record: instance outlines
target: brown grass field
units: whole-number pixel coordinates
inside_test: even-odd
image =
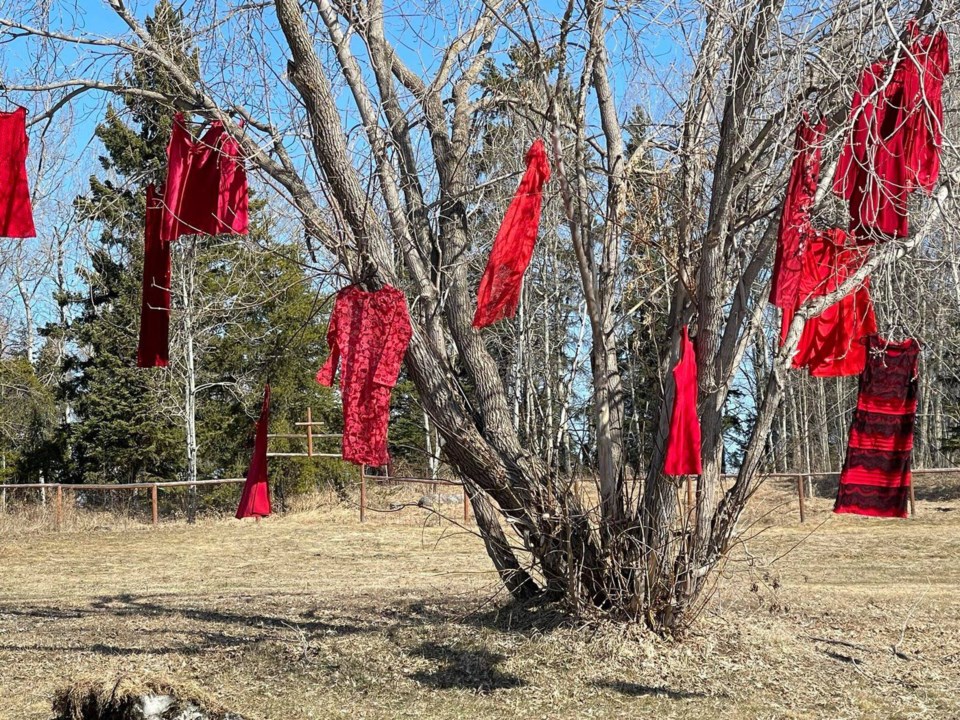
[[[160,526],[72,522],[61,532],[42,531],[9,515],[0,519],[0,719],[46,720],[54,693],[77,678],[149,677],[198,685],[217,701],[250,719],[349,718],[353,720],[399,718],[668,718],[706,720],[725,718],[960,718],[960,501],[947,499],[920,500],[917,518],[897,522],[833,516],[827,499],[816,500],[803,526],[787,488],[768,487],[754,509],[749,541],[736,549],[704,614],[684,643],[662,640],[636,629],[597,623],[579,626],[556,623],[556,615],[511,609],[498,590],[480,541],[450,525],[427,522],[421,510],[374,514],[361,526],[352,508],[328,505],[254,523],[227,519]]]

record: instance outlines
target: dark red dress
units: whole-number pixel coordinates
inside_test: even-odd
[[[815,125],[810,122],[809,115],[805,113],[796,131],[794,158],[791,169],[778,232],[777,246],[771,283],[770,303],[783,309],[793,309],[797,304],[801,271],[801,260],[804,240],[811,231],[810,209],[819,183],[823,140],[826,129],[826,122],[821,120]]]
[[[248,230],[248,185],[238,142],[228,135],[220,122],[213,122],[200,139],[196,140],[188,133],[182,112],[174,116],[173,128],[167,150],[168,171],[164,193],[166,209],[160,236],[164,241],[174,241],[184,234],[246,234]]]
[[[523,277],[531,259],[537,237],[541,212],[543,187],[550,177],[550,167],[543,141],[538,138],[527,152],[526,159],[527,168],[494,241],[492,250],[479,286],[477,306],[472,327],[481,328],[507,317],[513,317],[518,307]]]
[[[238,519],[254,516],[259,517],[265,517],[270,515],[272,510],[269,492],[268,477],[268,462],[267,455],[269,416],[270,412],[270,386],[266,385],[264,391],[261,413],[256,425],[254,447],[250,465],[236,515]]]
[[[866,356],[862,338],[877,330],[868,278],[860,286],[818,315],[807,320],[793,362],[795,368],[808,367],[811,375],[818,377],[857,375],[863,370]],[[804,249],[797,307],[812,297],[822,296],[833,291],[861,266],[865,258],[866,249],[852,243],[844,230],[836,228],[813,234],[807,241]],[[784,309],[781,341],[784,340],[794,311]]]
[[[911,479],[911,460],[915,417],[918,395],[918,371],[919,345],[913,338],[900,343],[889,343],[875,334],[864,339],[868,359],[860,379],[858,399],[851,426],[846,457],[841,476],[834,512],[886,517],[906,517]]]
[[[692,475],[701,473],[701,431],[697,407],[698,388],[696,356],[693,344],[689,339],[688,328],[684,326],[682,335],[680,359],[673,370],[675,389],[671,419],[667,443],[664,473],[668,475]]]
[[[26,132],[26,111],[23,107],[9,112],[0,112],[0,237],[17,238],[27,238],[36,236],[26,170],[26,161],[28,149],[28,138]]]
[[[149,185],[146,192],[146,201],[144,243],[144,262],[142,278],[142,295],[137,363],[139,367],[167,367],[169,360],[168,347],[171,298],[170,288],[171,278],[171,260],[170,243],[160,238],[160,225],[163,214],[163,205],[155,193],[154,186]]]
[[[331,354],[315,377],[320,384],[331,386],[339,365],[344,421],[342,447],[342,458],[357,464],[381,466],[389,462],[387,443],[391,391],[397,381],[401,366],[412,332],[405,297],[401,291],[388,285],[375,292],[367,292],[353,284],[338,292],[326,335]]]

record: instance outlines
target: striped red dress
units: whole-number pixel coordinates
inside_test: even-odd
[[[918,392],[918,363],[920,348],[916,340],[908,339],[900,343],[891,343],[873,333],[864,339],[867,352],[866,366],[860,377],[858,399],[850,430],[847,452],[834,511],[838,513],[849,513],[882,517],[906,517],[911,477],[911,459]]]

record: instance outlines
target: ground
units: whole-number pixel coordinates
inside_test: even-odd
[[[916,518],[897,522],[831,515],[828,500],[815,501],[803,526],[787,493],[772,488],[746,535],[754,537],[737,549],[697,626],[684,643],[659,640],[637,630],[598,624],[572,628],[510,608],[500,594],[479,540],[448,525],[424,524],[422,510],[370,515],[362,526],[351,509],[327,507],[271,518],[259,524],[225,519],[159,527],[102,524],[58,533],[25,528],[0,517],[0,719],[47,720],[53,693],[77,676],[153,675],[197,684],[222,703],[254,720],[432,718],[721,718],[960,718],[960,503],[953,500],[920,501]]]

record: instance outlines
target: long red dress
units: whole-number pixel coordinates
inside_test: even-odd
[[[793,362],[795,368],[808,367],[811,375],[818,377],[858,375],[863,369],[867,354],[861,338],[876,331],[876,322],[867,278],[862,284],[819,315],[807,320]],[[807,241],[803,255],[802,270],[797,307],[812,297],[822,296],[832,292],[861,266],[865,258],[865,249],[854,244],[844,230],[835,228],[813,234]],[[784,339],[794,312],[784,309],[781,341]]]
[[[170,287],[171,279],[171,260],[170,243],[160,238],[160,225],[163,214],[161,200],[156,196],[154,186],[149,185],[146,192],[145,228],[144,233],[144,262],[142,278],[142,292],[139,339],[137,361],[138,367],[166,367],[169,362],[168,346],[171,299]]]
[[[174,241],[184,234],[246,234],[248,230],[248,184],[239,145],[236,140],[229,136],[220,122],[214,121],[200,139],[196,141],[186,128],[183,113],[177,113],[174,118],[173,128],[167,150],[168,168],[164,196],[167,211],[162,222],[161,238],[166,241]]]
[[[667,443],[664,473],[668,475],[689,475],[700,474],[702,469],[701,456],[701,431],[697,408],[698,385],[696,356],[693,344],[689,338],[688,329],[685,325],[682,332],[681,351],[680,359],[673,370],[675,389],[671,419]]]
[[[860,378],[858,399],[851,426],[846,457],[841,475],[834,512],[884,517],[906,517],[911,479],[911,461],[915,418],[918,396],[918,363],[920,348],[916,340],[908,339],[901,343],[889,343],[875,334],[864,339],[868,355],[866,366]]]
[[[331,386],[339,365],[344,422],[342,446],[342,459],[358,464],[381,466],[389,462],[387,443],[391,391],[396,383],[412,332],[405,297],[401,291],[389,285],[369,293],[352,284],[338,292],[326,335],[331,354],[316,375],[319,384]]]
[[[916,23],[912,23],[909,29],[913,38],[904,57],[894,66],[890,60],[879,61],[867,67],[861,75],[850,113],[851,129],[840,156],[834,183],[835,192],[849,201],[850,229],[863,242],[906,236],[909,230],[907,200],[909,192],[919,186],[930,192],[939,172],[942,117],[942,84],[949,67],[947,38],[941,31],[932,36],[919,34]]]
[[[270,407],[270,388],[269,384],[265,386],[261,413],[256,425],[254,447],[246,480],[236,514],[238,519],[254,516],[261,517],[269,516],[272,510],[269,492],[267,448]]]
[[[36,237],[26,169],[26,161],[28,150],[28,138],[26,132],[26,110],[21,107],[9,112],[0,112],[0,237],[17,238]]]
[[[494,241],[492,250],[479,286],[477,306],[472,327],[481,328],[507,317],[513,317],[518,307],[523,277],[531,259],[537,237],[542,206],[542,195],[543,187],[550,177],[550,167],[543,141],[537,138],[526,154],[526,170]]]
[[[803,241],[811,229],[810,209],[819,183],[822,152],[822,144],[827,124],[821,119],[817,124],[811,124],[809,114],[805,113],[796,130],[794,159],[792,164],[778,232],[777,247],[771,282],[770,303],[783,309],[791,309],[796,306],[799,290]]]

